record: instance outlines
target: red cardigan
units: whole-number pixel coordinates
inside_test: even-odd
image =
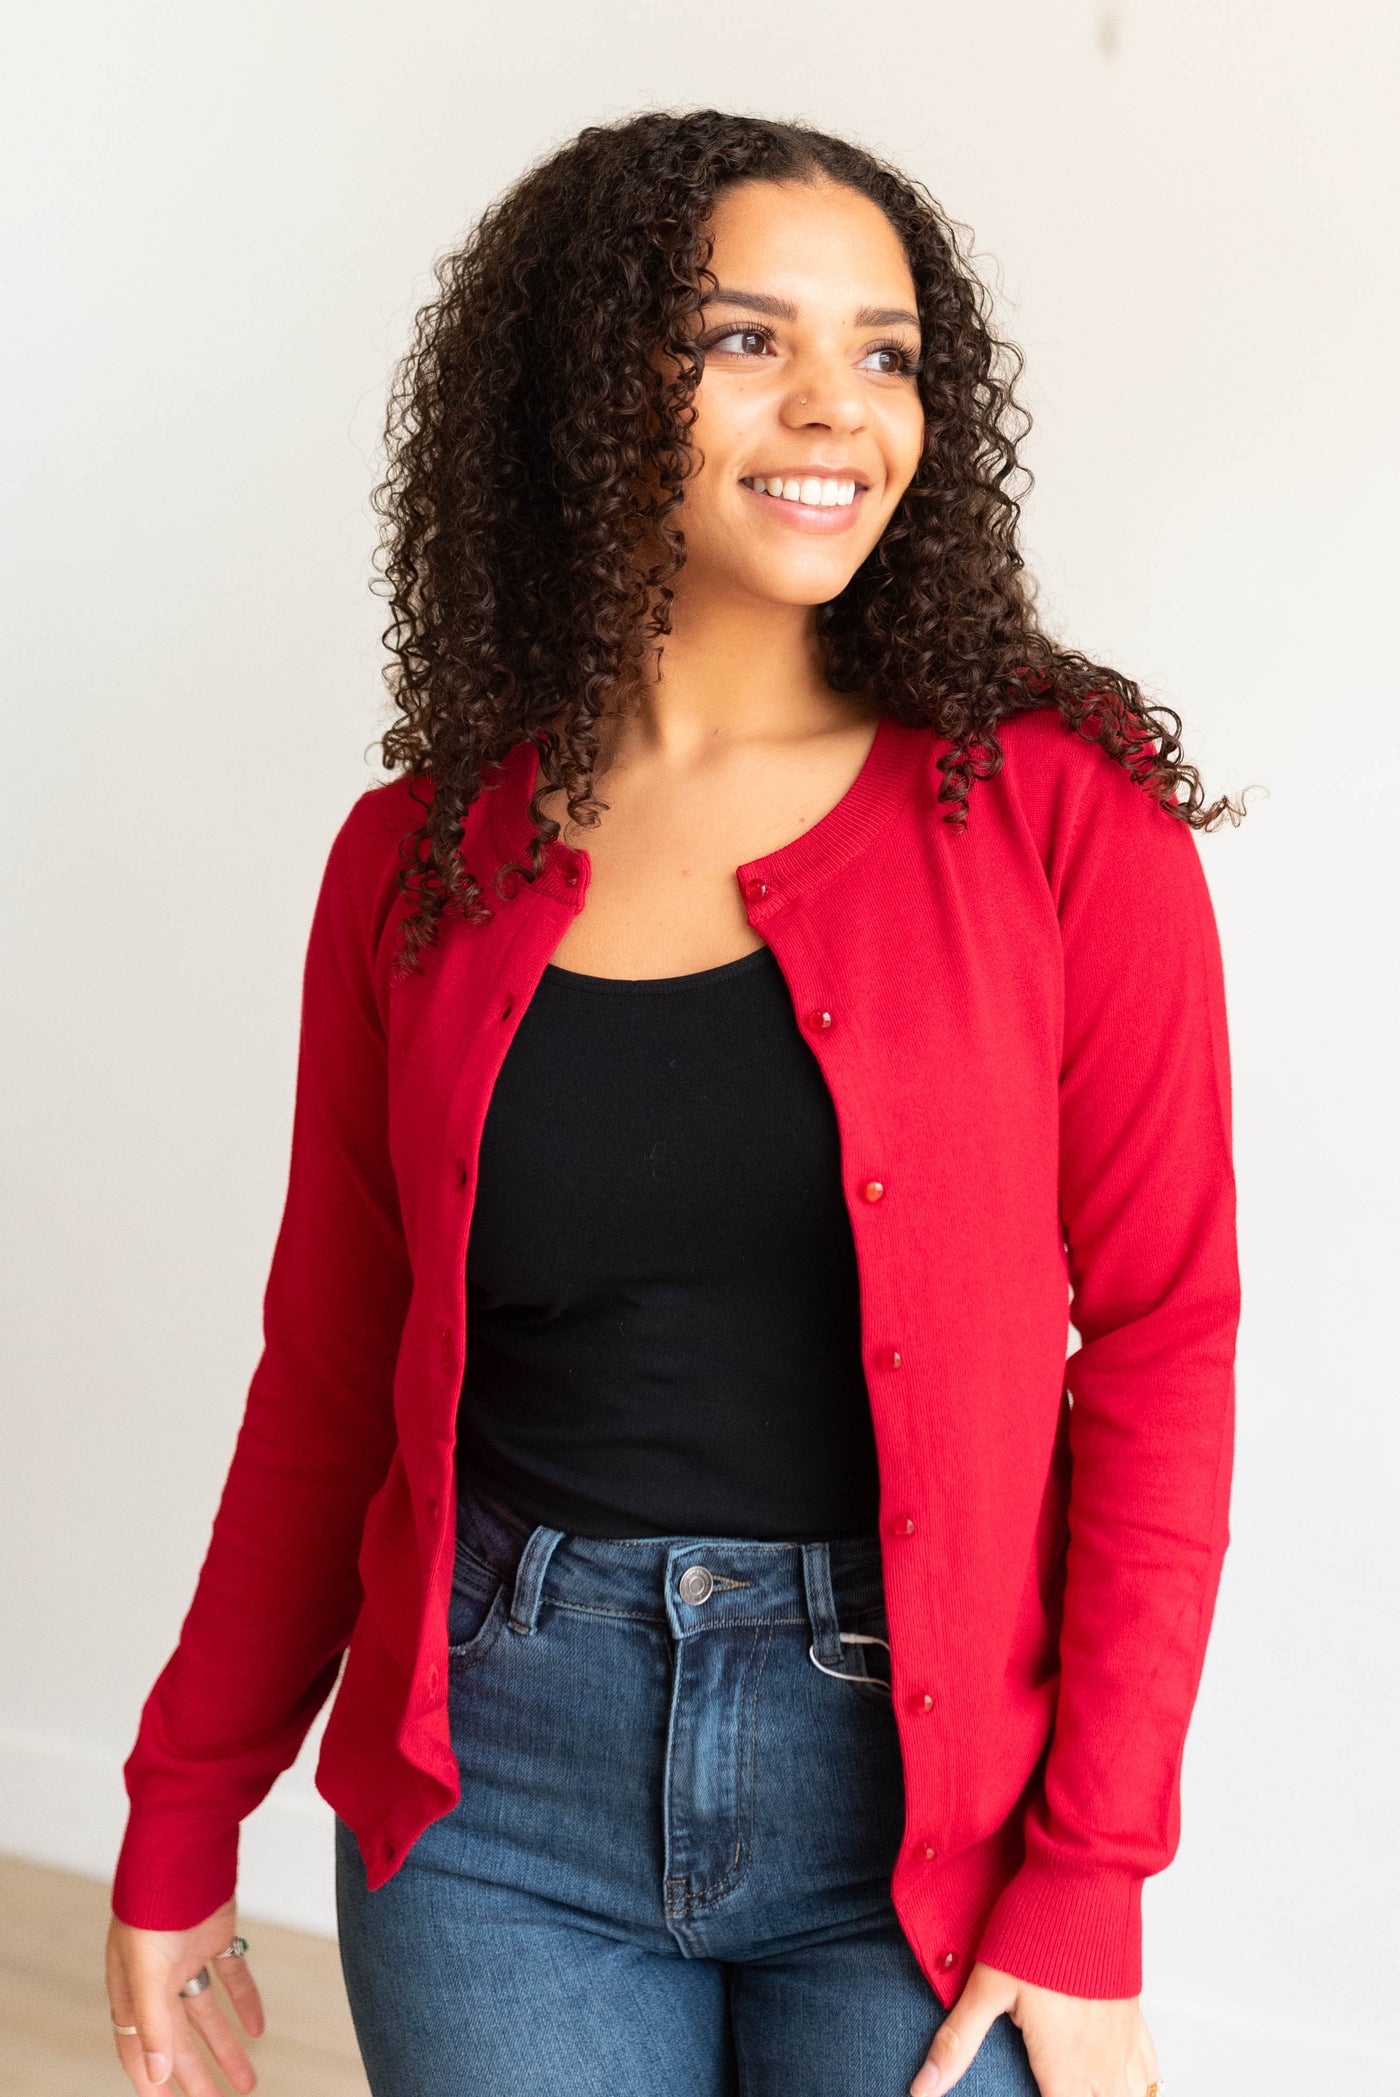
[[[883,718],[862,771],[838,804],[796,840],[735,870],[749,924],[772,946],[835,1103],[857,1256],[868,1383],[881,1477],[880,1525],[907,1824],[890,1889],[906,1938],[941,2000],[952,2002],[975,1960],[1071,1995],[1122,1998],[1141,1990],[1141,1884],[1177,1851],[1181,1762],[1228,1539],[1238,1290],[1225,1004],[1217,932],[1195,838],[1114,761],[1045,710],[1003,724],[1004,770],[973,787],[964,834],[941,821],[936,733]],[[469,813],[462,853],[495,907],[484,926],[447,913],[420,976],[390,981],[399,839],[416,826],[426,785],[400,776],[358,797],[330,848],[307,946],[289,1186],[264,1298],[264,1343],[199,1583],[173,1655],[150,1693],[126,1772],[131,1808],[112,1898],[122,1921],[169,1930],[198,1922],[234,1892],[239,1824],[291,1762],[349,1651],[318,1764],[317,1787],[356,1833],[375,1887],[460,1795],[446,1707],[446,1622],[454,1537],[454,1415],[465,1361],[465,1258],[480,1133],[495,1074],[548,958],[588,893],[589,855],[555,843],[540,879],[496,900],[490,876],[525,843],[536,750],[522,742]]]

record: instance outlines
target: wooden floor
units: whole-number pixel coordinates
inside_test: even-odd
[[[100,1881],[0,1857],[0,2097],[116,2097],[132,2088],[117,2064],[102,1976],[109,1888]],[[367,2087],[356,2050],[335,1947],[330,1940],[262,1923],[246,1925],[269,2026],[263,2038],[247,2042],[262,2097],[367,2097]]]

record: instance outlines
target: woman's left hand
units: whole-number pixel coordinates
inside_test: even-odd
[[[1159,2075],[1156,2052],[1137,1998],[1095,1999],[1066,1995],[1022,1980],[978,1962],[938,2030],[925,2060],[910,2086],[911,2097],[940,2097],[962,2080],[994,2020],[1005,2011],[1020,2028],[1041,2097],[1145,2097]]]

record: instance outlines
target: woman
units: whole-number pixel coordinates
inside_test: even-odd
[[[265,1299],[265,1344],[195,1600],[135,1743],[106,1972],[119,2055],[136,2089],[213,2090],[196,2036],[243,2091],[253,2071],[206,1978],[218,1973],[248,2033],[263,2025],[233,1909],[238,1824],[292,1759],[349,1650],[317,1776],[336,1812],[341,1959],[375,2093],[878,2093],[1139,2097],[1165,2087],[1140,2009],[1140,1887],[1177,1848],[1180,1761],[1227,1539],[1237,1292],[1224,999],[1214,922],[1192,832],[1244,811],[1204,797],[1171,729],[1130,679],[1056,645],[1036,624],[1017,551],[1012,384],[951,227],[923,190],[855,146],[805,128],[701,110],[590,128],[500,198],[447,264],[396,388],[384,487],[397,718],[382,740],[390,780],[359,797],[332,845],[309,937],[290,1187]]]

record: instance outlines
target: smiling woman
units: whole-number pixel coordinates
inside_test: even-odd
[[[1242,812],[1205,799],[1164,708],[1038,628],[1016,545],[1014,374],[948,221],[920,186],[857,146],[805,127],[705,110],[593,127],[522,177],[446,260],[391,397],[384,517],[395,721],[382,740],[389,779],[356,799],[331,846],[308,940],[292,1164],[246,1416],[194,1600],[126,1768],[132,1807],[113,1893],[108,1995],[130,2081],[212,2097],[203,2043],[241,2091],[252,2070],[203,1973],[218,1973],[249,2032],[262,2016],[233,1928],[238,1825],[292,1759],[346,1659],[317,1773],[336,1814],[341,1951],[362,2054],[378,2097],[497,2097],[556,2084],[630,2097],[827,2097],[965,2088],[966,2097],[1146,2097],[1163,2087],[1141,2008],[1141,1887],[1176,1851],[1181,1757],[1227,1542],[1238,1297],[1226,1018],[1216,927],[1192,832]]]
[[[889,221],[869,201],[839,183],[809,182],[739,186],[720,201],[714,224],[716,253],[744,255],[780,281],[803,287],[804,298],[716,286],[702,302],[701,313],[759,313],[769,319],[735,325],[719,319],[696,337],[710,384],[699,389],[704,405],[695,436],[707,460],[722,420],[737,440],[766,453],[763,467],[738,478],[776,521],[799,532],[840,532],[860,523],[862,559],[878,537],[918,466],[925,417],[917,385],[921,338],[907,262]],[[860,416],[859,455],[838,459],[768,434],[775,392],[790,392],[794,358],[812,386],[823,383],[812,365],[824,347],[843,363],[845,384],[859,387],[868,404]],[[907,288],[908,306],[850,305],[853,286],[883,274]],[[742,391],[722,390],[725,373]],[[808,407],[811,395],[799,391],[797,406]],[[872,330],[898,332],[869,339]],[[859,385],[863,377],[883,385]]]
[[[722,475],[736,451],[759,462],[733,475],[734,485],[753,497],[758,517],[798,534],[848,535],[825,562],[804,570],[800,555],[782,567],[780,549],[757,540],[755,562],[800,593],[814,579],[834,597],[882,533],[918,466],[925,417],[918,387],[920,326],[912,306],[853,305],[853,288],[887,277],[911,303],[915,294],[905,258],[889,221],[869,200],[834,182],[742,184],[721,199],[714,218],[715,251],[791,290],[788,295],[716,286],[702,303],[701,315],[723,314],[695,337],[704,365],[694,437],[704,464],[688,488],[686,547],[693,550],[707,520],[706,476]],[[807,431],[789,428],[777,407],[800,381],[795,407],[813,409]],[[839,448],[816,433],[835,426],[848,432]],[[862,402],[854,417],[835,404],[842,392]],[[737,322],[740,313],[763,313],[765,321]]]

